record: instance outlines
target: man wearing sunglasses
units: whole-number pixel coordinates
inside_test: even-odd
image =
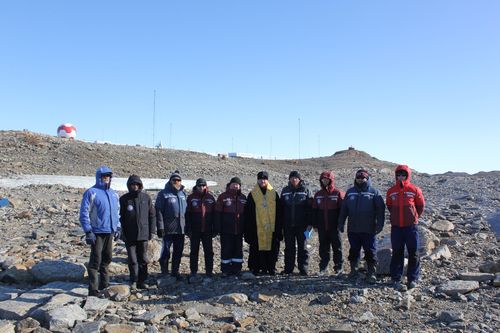
[[[399,165],[395,171],[395,176],[396,184],[389,189],[386,196],[387,207],[390,213],[392,254],[390,268],[392,281],[396,289],[404,289],[401,280],[403,274],[404,260],[404,253],[405,245],[408,252],[407,288],[412,289],[416,287],[420,272],[420,268],[418,248],[419,236],[417,227],[418,221],[424,210],[425,202],[421,189],[410,182],[411,176],[411,169],[406,165]]]
[[[358,268],[360,257],[360,250],[363,248],[368,271],[366,277],[368,282],[372,283],[376,282],[375,272],[377,261],[375,241],[376,235],[382,231],[385,218],[385,203],[378,189],[371,186],[371,178],[367,170],[361,169],[356,172],[354,184],[346,193],[342,206],[339,218],[338,228],[340,232],[344,232],[345,219],[349,219],[347,231],[350,248],[348,257],[351,267],[350,278],[356,278],[358,274]]]

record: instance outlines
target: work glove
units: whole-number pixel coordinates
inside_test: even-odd
[[[383,229],[383,225],[376,225],[375,234],[379,234]]]
[[[91,245],[95,245],[96,239],[96,238],[95,234],[91,231],[90,231],[86,233],[86,235],[85,240],[86,244]]]
[[[121,235],[121,229],[119,229],[115,231],[114,234],[114,241],[118,241],[120,239]]]
[[[163,238],[165,236],[165,232],[164,229],[158,229],[157,231],[157,235],[159,238]]]

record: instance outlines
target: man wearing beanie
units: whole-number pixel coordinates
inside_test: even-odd
[[[362,169],[356,172],[354,184],[346,193],[345,200],[343,201],[339,219],[338,228],[340,232],[344,232],[345,220],[349,219],[347,231],[350,248],[348,257],[351,267],[350,277],[354,278],[357,277],[360,257],[360,251],[362,247],[365,254],[364,258],[367,264],[367,280],[372,283],[376,282],[375,274],[377,261],[375,241],[375,236],[383,230],[385,215],[385,203],[378,189],[372,187],[370,175],[366,170]]]
[[[127,185],[129,192],[120,197],[120,219],[123,231],[122,235],[127,251],[130,280],[130,284],[132,288],[136,287],[140,289],[146,288],[145,282],[148,276],[148,265],[146,257],[148,246],[148,240],[152,240],[152,236],[156,231],[156,213],[149,195],[142,191],[143,184],[139,176],[132,175],[128,178]]]
[[[173,246],[171,275],[181,281],[179,270],[184,245],[185,219],[185,214],[187,206],[186,194],[184,191],[184,187],[181,183],[182,179],[178,171],[176,171],[170,175],[169,182],[166,183],[165,188],[158,193],[155,204],[157,215],[157,236],[163,239],[163,245],[160,260],[161,273],[165,275],[169,273],[170,248]]]
[[[423,213],[425,202],[421,189],[410,182],[411,178],[411,169],[406,165],[399,165],[395,171],[395,178],[396,184],[389,189],[386,196],[387,207],[390,213],[392,254],[390,268],[392,280],[396,289],[402,289],[401,280],[403,274],[405,245],[408,253],[407,288],[410,289],[416,288],[420,273],[420,268],[418,248],[419,236],[417,227],[419,218]]]
[[[217,200],[215,209],[216,213],[216,219],[215,232],[220,233],[221,243],[221,270],[224,278],[231,275],[240,275],[243,262],[243,239],[244,217],[244,211],[247,200],[246,196],[241,193],[241,180],[237,177],[233,177],[227,185],[226,191],[220,195]]]
[[[301,275],[307,275],[309,255],[306,245],[306,238],[304,233],[307,229],[310,219],[312,195],[310,190],[306,186],[299,172],[297,171],[292,171],[289,176],[289,182],[287,186],[282,189],[281,193],[280,202],[283,220],[282,224],[285,243],[285,265],[283,274],[290,274],[294,271],[296,253],[297,255],[297,265]]]
[[[212,277],[213,271],[213,249],[212,238],[215,234],[213,226],[215,211],[215,199],[212,193],[208,189],[206,179],[198,178],[192,192],[187,199],[186,224],[185,232],[190,239],[190,265],[191,275],[190,280],[196,277],[198,270],[198,261],[200,242],[202,242],[205,262],[205,272],[208,277]]]
[[[250,245],[249,254],[249,269],[255,274],[266,273],[270,275],[275,275],[280,242],[283,238],[282,229],[279,218],[279,212],[280,208],[278,195],[271,185],[268,180],[268,172],[262,171],[257,174],[257,183],[248,196],[247,204],[245,210],[246,221],[245,228],[245,241]]]
[[[343,270],[343,260],[341,236],[338,227],[338,218],[344,197],[344,193],[335,187],[333,171],[323,171],[319,177],[319,181],[321,189],[315,194],[312,206],[313,211],[312,224],[318,230],[320,263],[319,264],[320,274],[325,274],[330,260],[330,253],[333,252],[334,271],[336,275],[340,274]]]

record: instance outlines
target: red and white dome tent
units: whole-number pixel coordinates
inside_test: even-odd
[[[58,137],[63,138],[67,138],[71,140],[73,140],[76,136],[76,132],[77,130],[75,126],[71,124],[67,123],[65,124],[63,124],[58,127],[57,132]]]

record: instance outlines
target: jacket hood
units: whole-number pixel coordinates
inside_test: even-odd
[[[139,176],[135,175],[132,175],[128,178],[127,183],[127,187],[130,192],[131,190],[130,186],[135,183],[139,184],[139,190],[140,192],[143,188],[143,184],[142,181]]]
[[[334,176],[333,172],[329,171],[326,171],[322,172],[319,179],[321,188],[329,192],[329,193],[333,192],[335,186],[334,181]],[[330,179],[330,183],[329,185],[325,187],[322,183],[321,180],[324,178]]]
[[[412,173],[410,168],[406,165],[398,165],[395,170],[395,175],[396,183],[398,183],[396,173],[399,171],[405,171],[408,173],[408,177],[403,181],[402,180],[403,185],[406,185],[410,183]]]
[[[96,178],[96,186],[99,188],[103,189],[107,189],[110,187],[112,178],[111,180],[110,178],[110,183],[108,184],[102,182],[101,178],[103,174],[105,174],[110,173],[111,175],[113,174],[112,169],[106,166],[99,166],[101,167],[97,168],[95,176]]]

